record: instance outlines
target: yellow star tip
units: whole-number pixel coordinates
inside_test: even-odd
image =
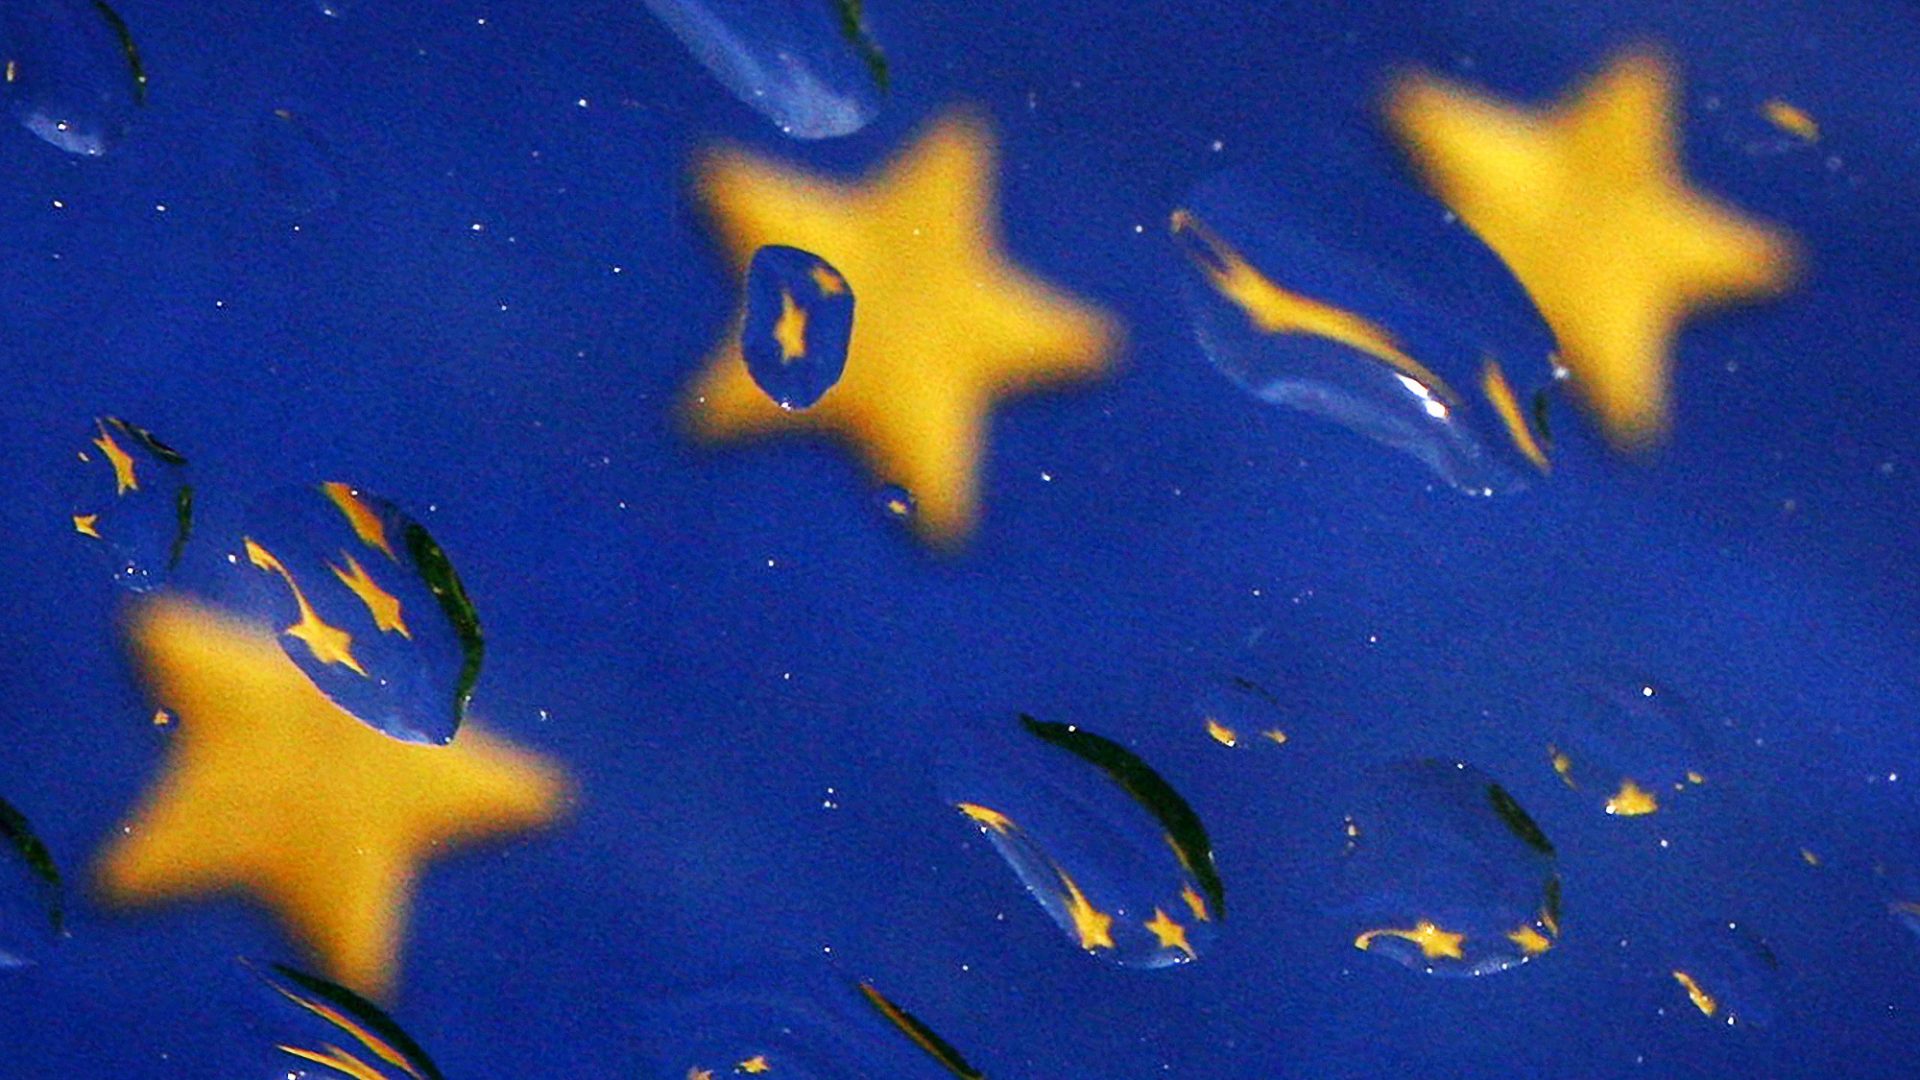
[[[180,718],[163,769],[136,810],[97,858],[96,881],[105,900],[120,907],[225,894],[249,895],[277,915],[289,933],[314,951],[329,978],[373,997],[389,995],[395,983],[412,886],[426,860],[457,844],[529,830],[552,822],[563,812],[572,784],[558,765],[469,724],[450,747],[423,746],[392,739],[355,720],[328,700],[281,650],[272,633],[184,599],[165,595],[133,608],[126,631],[137,663],[156,700]]]
[[[1392,82],[1384,104],[1389,124],[1428,183],[1507,263],[1557,335],[1574,385],[1615,447],[1633,452],[1648,449],[1665,440],[1671,425],[1671,351],[1681,325],[1698,310],[1777,295],[1791,285],[1797,260],[1793,238],[1693,188],[1682,171],[1675,104],[1678,82],[1671,60],[1657,48],[1639,47],[1616,56],[1585,85],[1544,110],[1506,103],[1425,73],[1405,73]]]
[[[806,411],[784,411],[752,382],[741,356],[739,319],[688,388],[683,404],[687,430],[698,441],[713,443],[805,431],[837,439],[855,450],[880,480],[915,492],[914,528],[937,549],[956,550],[976,528],[988,421],[996,399],[1102,374],[1110,366],[1122,334],[1112,317],[1040,280],[1016,263],[1002,246],[996,215],[997,155],[987,121],[961,108],[939,116],[894,158],[857,181],[826,178],[728,146],[699,157],[694,183],[731,265],[744,272],[759,248],[777,243],[811,252],[838,269],[857,300],[857,314],[844,372],[832,392]]]

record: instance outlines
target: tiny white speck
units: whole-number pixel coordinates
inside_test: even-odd
[[[484,231],[485,225],[479,222],[474,222],[469,225],[470,232],[479,232]]]
[[[51,202],[52,206],[57,209],[65,209],[65,203],[59,199],[53,199]]]

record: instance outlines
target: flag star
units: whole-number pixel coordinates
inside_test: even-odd
[[[1676,78],[1660,53],[1640,50],[1619,56],[1591,82],[1551,108],[1536,110],[1501,102],[1424,73],[1407,76],[1391,89],[1385,108],[1392,128],[1435,190],[1508,263],[1557,335],[1574,382],[1615,446],[1640,450],[1661,441],[1670,426],[1671,345],[1681,323],[1695,311],[1710,305],[1777,294],[1789,285],[1795,260],[1792,238],[1692,188],[1681,170],[1675,114]]]
[[[994,399],[1043,385],[1090,378],[1106,370],[1120,333],[1109,317],[1042,282],[1015,264],[1001,247],[994,215],[995,153],[985,123],[962,113],[940,118],[892,163],[857,185],[831,181],[730,148],[707,155],[697,172],[697,187],[732,263],[742,274],[760,246],[779,243],[814,253],[838,269],[860,305],[844,374],[817,404],[804,411],[783,411],[753,384],[742,359],[738,324],[711,357],[687,394],[686,409],[692,433],[706,442],[802,429],[827,433],[853,444],[882,479],[909,489],[920,508],[913,521],[928,541],[947,548],[959,544],[975,526],[986,420]]]
[[[272,634],[183,599],[162,597],[135,609],[129,629],[133,651],[155,697],[182,718],[169,758],[142,805],[97,857],[97,878],[107,900],[125,906],[222,893],[248,893],[276,913],[291,934],[313,950],[331,979],[370,996],[387,996],[394,986],[409,899],[422,862],[456,844],[527,830],[550,822],[560,814],[570,783],[557,765],[468,724],[450,747],[400,742],[362,724],[331,703],[284,653]]]

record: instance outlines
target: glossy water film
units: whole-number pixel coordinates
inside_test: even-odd
[[[240,562],[253,584],[248,594],[274,628],[285,652],[333,702],[368,725],[404,741],[443,745],[454,737],[477,679],[484,647],[478,616],[447,556],[423,525],[388,500],[343,482],[277,489],[250,506]]]
[[[802,140],[846,136],[860,130],[876,115],[890,84],[886,57],[868,31],[862,0],[646,0],[648,8],[729,91],[788,135]]]
[[[71,154],[90,158],[104,155],[130,131],[136,110],[146,102],[147,74],[131,29],[114,7],[100,0],[21,0],[0,6],[0,89],[14,118],[41,140]]]
[[[1342,902],[1335,913],[1356,947],[1428,975],[1477,976],[1511,969],[1551,950],[1560,935],[1560,886],[1552,843],[1507,790],[1480,770],[1458,762],[1423,759],[1397,762],[1378,770],[1357,798],[1346,820]]]
[[[823,258],[799,249],[771,244],[756,250],[748,269],[745,290],[746,304],[740,346],[749,376],[782,409],[803,410],[813,406],[837,383],[846,365],[853,327],[855,297],[845,278]]]
[[[1545,427],[1545,395],[1554,378],[1554,339],[1509,271],[1472,232],[1400,176],[1385,155],[1355,149],[1232,171],[1202,182],[1169,218],[1173,241],[1188,265],[1183,291],[1201,348],[1215,368],[1255,398],[1327,419],[1423,462],[1440,479],[1466,494],[1490,495],[1519,490],[1550,472],[1550,443]]]
[[[1185,800],[1138,756],[1116,743],[1080,728],[1023,717],[1018,732],[982,731],[966,733],[944,748],[940,764],[942,797],[991,843],[1026,889],[1073,946],[1123,967],[1156,968],[1193,961],[1212,944],[1224,913],[1224,892],[1205,830]]]
[[[77,475],[70,516],[73,533],[106,552],[115,582],[136,592],[161,587],[179,563],[193,530],[194,490],[186,457],[150,432],[117,417],[98,417],[75,455]]]

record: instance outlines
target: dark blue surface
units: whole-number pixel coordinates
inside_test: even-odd
[[[236,902],[112,917],[83,893],[90,858],[148,782],[165,748],[122,655],[109,573],[69,528],[65,468],[101,413],[145,426],[192,458],[208,545],[234,534],[245,499],[272,486],[345,478],[411,507],[454,558],[490,633],[475,713],[575,770],[582,802],[558,833],[433,863],[420,883],[395,1013],[452,1078],[635,1076],[680,995],[756,979],[805,998],[819,964],[874,981],[997,1077],[1914,1075],[1920,941],[1886,911],[1889,885],[1920,862],[1920,717],[1913,276],[1920,263],[1920,21],[1901,5],[1412,5],[1339,13],[1326,5],[870,4],[896,87],[877,121],[848,140],[796,144],[728,95],[640,4],[352,4],[336,19],[295,1],[209,7],[125,1],[152,86],[125,139],[101,159],[72,158],[16,126],[0,130],[0,362],[7,371],[0,674],[10,732],[0,793],[29,816],[77,884],[69,939],[36,970],[0,974],[0,1059],[8,1076],[269,1076],[284,1015],[235,955],[300,960],[272,921]],[[1799,233],[1809,272],[1785,301],[1695,321],[1678,340],[1676,440],[1650,464],[1611,459],[1585,420],[1562,407],[1554,477],[1506,500],[1463,499],[1408,460],[1327,424],[1255,403],[1205,365],[1181,308],[1166,213],[1217,170],[1331,144],[1372,119],[1384,77],[1413,63],[1544,103],[1638,40],[1663,42],[1681,65],[1686,166],[1702,187]],[[697,451],[677,431],[672,404],[736,312],[737,291],[686,187],[691,154],[720,138],[846,177],[887,156],[940,108],[973,102],[1001,134],[1003,234],[1023,264],[1122,315],[1130,341],[1119,374],[1084,391],[1016,399],[992,416],[979,534],[958,557],[934,557],[870,501],[874,483],[849,454],[804,438]],[[1207,820],[1234,910],[1205,957],[1178,969],[1125,971],[1073,951],[978,835],[939,800],[928,760],[944,734],[1021,711],[1102,731],[1151,760]],[[1563,941],[1539,962],[1480,980],[1429,980],[1351,948],[1324,915],[1344,784],[1405,753],[1463,757],[1507,784],[1556,842],[1567,891]],[[1611,821],[1563,789],[1546,765],[1542,735],[1583,676],[1626,669],[1666,681],[1694,702],[1724,761],[1710,788],[1668,819]],[[1765,935],[1782,962],[1770,1027],[1747,1032],[1702,1023],[1661,972],[1663,949],[1705,919],[1736,919]],[[1225,670],[1261,680],[1282,700],[1295,741],[1262,756],[1224,751],[1202,734],[1192,698]],[[314,174],[260,166],[258,125],[284,107],[335,160]],[[1783,149],[1755,108],[1777,95],[1821,121],[1819,146]],[[286,176],[338,176],[338,200],[295,218]]]

